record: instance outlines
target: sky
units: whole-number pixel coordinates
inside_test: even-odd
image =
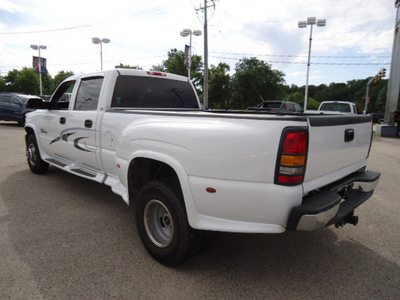
[[[305,86],[311,25],[304,29],[298,28],[298,21],[304,21],[309,17],[326,20],[326,27],[313,26],[309,85],[337,83],[374,76],[385,67],[389,76],[396,15],[395,0],[245,0],[216,0],[208,3],[208,36],[209,66],[224,62],[230,66],[230,74],[234,73],[236,64],[245,57],[255,57],[268,63],[275,69],[283,72],[286,85]],[[31,44],[48,46],[46,50],[41,50],[41,56],[47,59],[47,69],[53,78],[59,71],[71,71],[77,74],[97,71],[101,68],[100,45],[92,43],[92,37],[109,38],[111,43],[103,44],[103,70],[112,69],[120,63],[149,69],[162,63],[171,49],[184,50],[185,44],[189,44],[189,37],[181,37],[179,32],[185,29],[200,30],[204,33],[204,13],[199,8],[204,6],[204,0],[115,0],[111,1],[73,0],[64,1],[46,0],[0,0],[0,73],[3,77],[11,70],[32,67],[32,56],[38,56],[38,51],[30,48]],[[192,54],[204,56],[204,35],[192,37]]]

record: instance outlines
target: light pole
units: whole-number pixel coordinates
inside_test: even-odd
[[[40,51],[39,52],[39,57],[38,66],[39,74],[40,92],[40,96],[42,96],[42,78],[41,61],[41,49],[43,50],[47,49],[47,46],[43,45],[36,45],[32,44],[31,46],[30,44],[31,49]]]
[[[309,75],[310,65],[311,45],[312,41],[312,37],[313,25],[317,24],[318,27],[321,27],[326,26],[326,19],[322,19],[316,20],[316,17],[309,17],[308,16],[307,21],[299,21],[298,23],[298,27],[301,28],[306,28],[308,24],[309,26],[310,24],[310,32],[309,45],[308,58],[307,69],[306,82],[305,93],[304,106],[304,110],[308,109],[307,108],[308,90]]]
[[[185,29],[179,33],[183,37],[190,36],[190,40],[188,57],[189,61],[188,66],[188,76],[189,82],[191,79],[191,57],[192,39],[192,35],[199,36],[201,35],[201,31],[200,30],[196,30],[192,31],[191,29]]]
[[[102,44],[105,43],[110,43],[110,39],[106,38],[103,38],[101,39],[97,37],[93,37],[92,39],[92,43],[95,44],[100,44],[100,52],[101,66],[101,70],[103,70],[103,65],[102,48]]]

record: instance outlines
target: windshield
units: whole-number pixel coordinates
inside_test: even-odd
[[[281,102],[265,102],[259,107],[264,108],[279,109],[281,106]]]

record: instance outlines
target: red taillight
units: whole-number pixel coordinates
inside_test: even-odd
[[[287,132],[283,148],[283,152],[285,153],[292,154],[297,154],[306,153],[307,149],[307,132]]]
[[[308,133],[306,129],[302,130],[296,129],[291,130],[290,128],[283,132],[280,147],[278,153],[275,180],[275,184],[292,185],[302,184],[304,178],[307,157],[308,139]]]
[[[148,76],[149,75],[158,76],[165,76],[168,74],[164,73],[155,71],[147,71]]]
[[[291,184],[297,184],[302,182],[304,178],[302,177],[304,176],[293,176],[279,175],[279,181],[280,183]]]

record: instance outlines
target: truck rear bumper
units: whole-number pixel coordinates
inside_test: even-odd
[[[353,213],[356,208],[372,196],[374,190],[379,180],[380,173],[371,171],[353,174],[318,191],[308,195],[303,199],[302,204],[293,208],[290,213],[286,229],[291,230],[311,231],[334,224],[344,224],[349,216],[353,218]]]

